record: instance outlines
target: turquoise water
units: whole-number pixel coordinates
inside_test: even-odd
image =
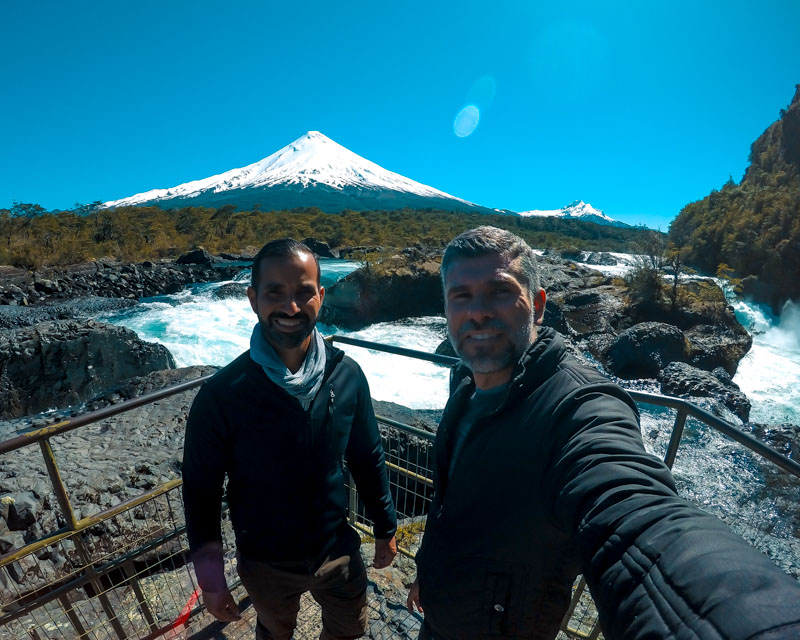
[[[213,292],[227,282],[241,282],[243,287],[249,280],[250,271],[242,271],[233,281],[192,285],[177,294],[145,298],[135,307],[104,318],[109,321],[132,329],[143,339],[164,344],[174,356],[177,366],[208,364],[223,366],[249,348],[249,340],[256,319],[246,298],[217,299]],[[379,400],[397,402],[416,409],[434,409],[443,407],[447,399],[448,383],[448,370],[441,366],[361,348],[339,344],[344,350],[358,361],[369,381],[373,397]],[[354,333],[321,324],[317,325],[324,335],[339,333],[377,342],[432,352],[445,337],[445,324],[443,318],[431,317],[376,324]],[[341,260],[321,260],[323,286],[329,286],[358,267],[357,263]]]

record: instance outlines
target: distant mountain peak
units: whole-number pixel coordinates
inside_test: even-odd
[[[616,226],[630,226],[615,220],[608,216],[601,210],[594,208],[591,204],[587,203],[582,200],[574,200],[560,209],[554,210],[532,210],[521,212],[518,214],[525,217],[558,217],[564,219],[581,219],[601,224]]]
[[[105,207],[133,206],[143,204],[157,204],[164,207],[166,203],[187,204],[221,203],[226,200],[236,203],[271,203],[267,190],[281,191],[279,202],[289,202],[289,206],[325,206],[316,202],[340,202],[326,210],[378,208],[394,203],[398,206],[442,206],[460,209],[476,210],[482,207],[390,171],[354,153],[320,132],[312,130],[270,155],[252,164],[203,179],[191,181],[168,189],[155,189],[118,200],[106,202]],[[325,192],[315,201],[312,191],[317,188]],[[335,192],[339,192],[343,197],[336,199]],[[256,192],[265,196],[256,199]]]

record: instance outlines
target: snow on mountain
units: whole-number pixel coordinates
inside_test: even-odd
[[[581,219],[601,224],[617,226],[630,226],[615,220],[608,216],[602,211],[581,200],[576,200],[561,208],[556,210],[531,210],[518,213],[520,216],[529,217],[559,217],[565,219]]]
[[[450,201],[462,208],[481,208],[474,204],[387,170],[356,154],[317,131],[309,131],[298,139],[269,156],[253,164],[199,180],[192,181],[167,189],[154,189],[125,198],[104,203],[106,207],[128,206],[177,200],[182,202],[202,198],[219,201],[221,197],[213,195],[228,192],[258,191],[262,193],[274,188],[285,194],[287,188],[293,192],[321,187],[330,195],[331,191],[345,192],[363,197],[364,192],[393,192],[396,196],[401,194],[438,201]]]

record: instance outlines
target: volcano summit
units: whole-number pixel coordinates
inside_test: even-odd
[[[253,164],[210,177],[185,183],[168,189],[154,189],[125,198],[104,203],[105,207],[156,205],[163,208],[194,206],[219,207],[232,203],[241,211],[259,205],[262,210],[289,209],[297,207],[317,207],[328,212],[339,212],[345,209],[362,210],[413,208],[432,208],[457,211],[497,212],[453,196],[390,171],[354,153],[317,131],[311,131],[269,156]]]

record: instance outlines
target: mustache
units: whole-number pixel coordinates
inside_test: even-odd
[[[271,320],[277,318],[294,320],[295,319],[301,319],[306,321],[310,320],[309,316],[301,311],[294,315],[290,315],[285,313],[279,312],[275,312],[271,313],[267,318]]]
[[[504,331],[508,330],[506,323],[497,318],[492,318],[480,323],[471,319],[467,320],[459,328],[456,334],[456,338],[459,339],[463,337],[467,332],[486,330],[495,330]]]

